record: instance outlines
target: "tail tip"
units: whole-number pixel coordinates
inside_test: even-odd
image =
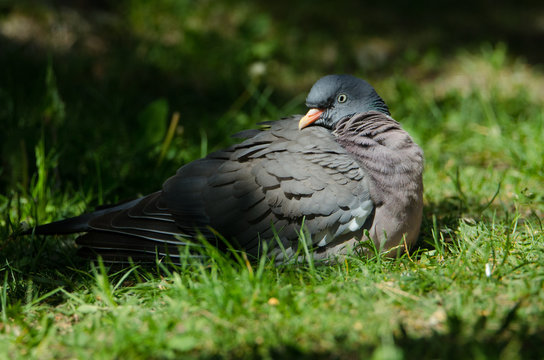
[[[35,227],[30,225],[27,221],[21,221],[18,226],[13,233],[14,236],[18,236],[29,235],[33,233],[35,228]]]

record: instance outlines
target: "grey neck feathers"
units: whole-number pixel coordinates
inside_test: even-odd
[[[399,123],[390,117],[377,111],[370,111],[363,114],[358,114],[350,118],[343,119],[337,123],[333,132],[336,137],[336,141],[348,151],[354,155],[359,163],[367,173],[377,190],[375,194],[383,194],[384,199],[399,198],[390,194],[397,194],[410,197],[410,194],[420,192],[422,188],[423,154],[421,149],[401,127]]]
[[[390,113],[388,108],[383,99],[376,94],[376,96],[373,101],[369,104],[369,108],[376,111],[383,113],[390,116]]]

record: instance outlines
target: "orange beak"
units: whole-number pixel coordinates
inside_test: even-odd
[[[320,109],[315,108],[311,108],[306,114],[306,115],[301,118],[298,125],[299,129],[300,130],[308,126],[313,123],[320,118],[321,114],[325,111]]]

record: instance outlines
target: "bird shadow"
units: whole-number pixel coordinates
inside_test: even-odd
[[[500,192],[500,184],[494,194],[487,199],[480,197],[472,196],[461,191],[457,194],[453,196],[444,197],[437,201],[426,201],[424,205],[422,223],[419,237],[417,242],[411,250],[411,252],[416,254],[434,249],[447,247],[459,238],[458,234],[462,225],[475,226],[481,223],[487,223],[496,222],[498,219],[506,224],[511,223],[518,212],[513,204],[507,204],[497,201],[497,197]],[[542,226],[539,218],[535,214],[538,223]],[[532,218],[532,214],[528,214],[527,219]],[[518,221],[525,221],[524,218]]]

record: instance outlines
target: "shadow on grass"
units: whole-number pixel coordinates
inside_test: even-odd
[[[512,214],[503,205],[495,203],[495,198],[498,193],[497,189],[497,193],[487,200],[476,197],[470,197],[465,194],[454,196],[446,197],[438,201],[427,202],[424,204],[422,224],[419,239],[412,251],[425,250],[431,250],[439,246],[446,244],[451,243],[457,232],[461,221],[470,224],[475,224],[482,221],[488,223],[496,219],[496,215],[503,216],[503,221],[509,221]]]
[[[529,332],[528,318],[517,321],[513,320],[508,322],[505,326],[497,331],[492,331],[484,329],[468,329],[468,325],[461,323],[459,319],[448,318],[449,328],[447,332],[443,334],[435,333],[429,336],[421,337],[412,337],[405,334],[396,338],[395,344],[404,351],[404,358],[413,359],[442,358],[447,359],[480,358],[516,358],[531,359],[542,358],[544,351],[540,344],[544,334],[543,330]]]
[[[374,344],[363,341],[355,344],[346,342],[347,336],[337,336],[334,350],[322,351],[304,349],[295,344],[290,344],[272,348],[269,352],[271,358],[278,359],[354,359],[369,358],[388,359],[393,358],[416,359],[440,359],[509,358],[534,359],[542,358],[544,350],[541,346],[541,340],[544,336],[544,330],[529,332],[527,323],[513,321],[506,327],[497,332],[484,329],[478,329],[471,333],[466,324],[462,324],[458,319],[448,319],[449,329],[443,334],[436,333],[426,336],[411,336],[403,332],[401,335],[395,336],[391,343]],[[253,355],[257,358],[261,352],[256,345],[253,350]],[[249,359],[252,355],[245,354]],[[210,359],[217,358],[210,355]]]
[[[354,344],[346,342],[347,336],[336,335],[337,346],[334,351],[314,352],[301,349],[295,345],[289,345],[276,348],[271,351],[273,358],[306,359],[356,359],[369,357],[381,354],[377,358],[429,359],[433,358],[450,359],[485,358],[512,358],[533,359],[542,358],[544,351],[540,343],[544,337],[544,329],[534,329],[528,317],[517,317],[520,301],[505,314],[498,329],[489,328],[486,316],[481,316],[474,324],[464,323],[459,317],[449,315],[446,321],[446,328],[441,332],[434,331],[426,336],[408,334],[404,328],[401,320],[398,333],[393,336],[392,343],[370,344],[363,342]],[[400,352],[404,356],[398,356]]]
[[[90,274],[90,261],[76,256],[76,248],[73,240],[67,237],[39,236],[32,236],[18,237],[12,236],[3,242],[0,254],[0,273],[7,273],[10,284],[11,299],[24,299],[27,286],[31,283],[42,293],[61,287],[68,289],[78,288],[80,282],[85,278],[81,275],[86,271]]]

